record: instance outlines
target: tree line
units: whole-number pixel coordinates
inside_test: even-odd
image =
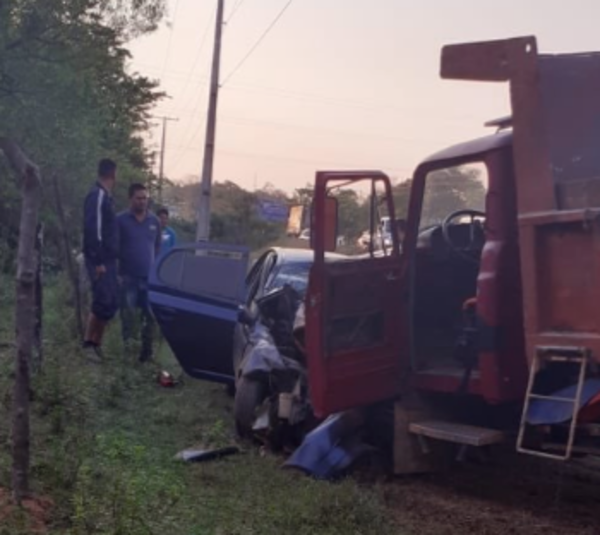
[[[246,245],[254,249],[259,249],[282,238],[286,232],[286,223],[275,223],[262,220],[257,208],[261,198],[277,201],[288,206],[301,205],[309,209],[313,199],[313,184],[307,183],[304,187],[295,189],[292,193],[286,193],[269,184],[263,188],[251,191],[243,188],[233,181],[224,181],[213,184],[211,207],[211,239],[217,242]],[[457,210],[467,208],[482,209],[485,196],[485,187],[479,170],[474,168],[450,168],[433,172],[427,177],[422,214],[422,225],[441,223],[446,216]],[[338,234],[352,242],[370,227],[371,202],[369,194],[352,188],[342,188],[331,191],[338,201]],[[165,188],[164,194],[168,204],[174,208],[174,225],[185,242],[194,240],[196,214],[200,195],[199,182],[191,180],[186,184],[169,182]],[[407,218],[412,179],[393,183],[392,192],[396,218]],[[379,216],[388,215],[379,196]]]

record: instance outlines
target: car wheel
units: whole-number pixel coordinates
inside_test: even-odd
[[[253,426],[257,416],[256,411],[262,404],[267,394],[267,389],[265,384],[258,380],[241,377],[236,386],[236,391],[234,401],[234,416],[237,430],[239,435],[243,437],[251,435]]]

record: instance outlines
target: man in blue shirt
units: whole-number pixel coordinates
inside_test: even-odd
[[[162,243],[161,248],[161,254],[171,249],[175,245],[177,240],[175,231],[168,225],[169,219],[169,212],[166,207],[162,207],[157,211],[157,215],[160,221],[162,231],[161,240]]]
[[[151,267],[160,249],[161,243],[160,223],[157,217],[148,211],[148,190],[143,184],[135,183],[128,188],[130,209],[119,214],[117,218],[119,230],[119,273],[121,281],[121,306],[122,336],[127,348],[133,335],[136,310],[139,310],[142,322],[142,345],[139,361],[144,362],[152,358],[152,349],[154,322],[148,298],[148,278]]]
[[[83,250],[85,265],[92,292],[92,303],[83,343],[84,349],[89,357],[96,360],[102,357],[101,347],[105,326],[114,316],[118,308],[117,258],[118,252],[118,228],[111,193],[115,185],[117,166],[115,162],[109,159],[102,159],[98,165],[98,177],[84,201]]]

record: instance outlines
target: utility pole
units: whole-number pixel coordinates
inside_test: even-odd
[[[214,45],[211,78],[204,153],[201,182],[201,195],[199,205],[196,237],[197,241],[208,241],[210,237],[210,206],[216,130],[216,121],[219,81],[221,46],[223,24],[224,0],[218,0],[215,27]]]
[[[160,155],[159,173],[158,182],[158,201],[161,206],[163,201],[162,196],[163,191],[164,171],[165,149],[166,137],[167,121],[178,121],[178,118],[174,118],[165,116],[153,117],[162,120],[162,135]]]

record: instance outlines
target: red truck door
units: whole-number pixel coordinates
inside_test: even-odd
[[[355,259],[326,261],[327,241],[336,222],[327,219],[329,190],[336,185],[365,181],[380,185],[385,193],[388,215],[395,221],[390,179],[382,172],[319,172],[316,178],[313,224],[315,259],[311,272],[306,300],[306,345],[310,394],[314,412],[319,417],[355,407],[364,406],[396,397],[400,391],[403,370],[401,358],[408,348],[408,330],[403,319],[407,297],[406,274],[399,250],[397,233],[393,232],[393,248],[384,255],[368,254]]]

